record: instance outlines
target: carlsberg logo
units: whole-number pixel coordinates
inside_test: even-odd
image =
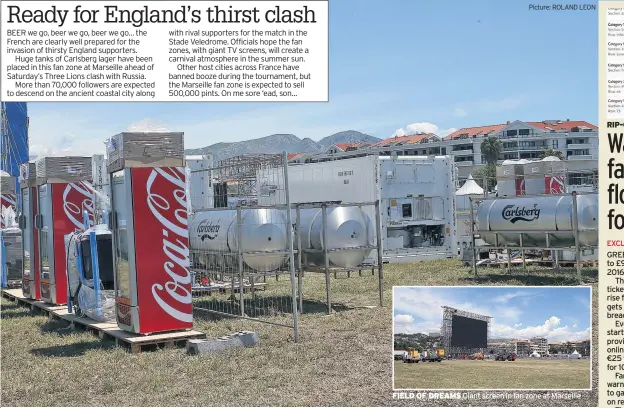
[[[211,223],[210,221],[202,220],[197,228],[197,232],[199,235],[201,240],[204,241],[207,237],[207,239],[212,240],[216,238],[218,234],[220,229],[220,225]]]
[[[516,205],[509,205],[505,207],[502,212],[502,218],[513,223],[520,221],[530,222],[539,219],[541,210],[537,208],[537,204],[534,204],[533,208],[520,207]]]

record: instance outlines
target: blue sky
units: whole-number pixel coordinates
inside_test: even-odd
[[[542,335],[552,341],[560,341],[583,340],[590,337],[590,287],[500,287],[394,287],[394,323],[395,333],[418,333],[439,332],[442,320],[442,306],[454,307],[463,310],[492,317],[490,338],[529,338]]]
[[[379,137],[389,137],[399,128],[408,133],[418,130],[433,131],[443,135],[457,128],[500,123],[511,120],[573,119],[597,122],[597,11],[528,11],[529,2],[485,0],[462,1],[418,0],[359,1],[331,0],[330,5],[330,103],[199,103],[187,104],[165,103],[29,103],[31,122],[31,150],[39,154],[53,150],[84,154],[103,152],[102,140],[125,129],[134,122],[149,118],[171,129],[186,132],[186,148],[200,147],[218,142],[238,141],[279,133],[291,133],[316,140],[342,130],[354,129]]]

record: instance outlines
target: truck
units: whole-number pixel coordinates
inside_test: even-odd
[[[407,353],[403,360],[404,363],[417,363],[422,360],[421,359],[420,353],[415,349],[411,347],[406,348]]]
[[[288,169],[290,204],[329,202],[336,203],[371,203],[379,200],[379,211],[381,227],[381,246],[383,262],[398,262],[454,258],[457,254],[456,224],[454,215],[455,197],[455,175],[453,159],[449,156],[387,156],[370,155],[366,156],[301,164],[290,164]],[[276,194],[285,190],[282,169],[260,169],[257,174],[257,185],[258,205],[285,204],[285,194]],[[374,237],[376,233],[376,217],[374,204],[361,207],[370,216]],[[378,258],[374,249],[366,260],[373,262]]]
[[[515,361],[517,357],[518,356],[514,353],[511,353],[507,354],[497,354],[495,357],[495,361]]]
[[[445,358],[445,353],[443,349],[436,349],[438,350],[424,352],[421,356],[421,361],[426,362],[442,362]]]

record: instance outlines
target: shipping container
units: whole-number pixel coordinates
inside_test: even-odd
[[[358,203],[380,201],[381,230],[383,260],[390,262],[438,259],[456,256],[457,247],[454,211],[455,195],[454,169],[452,159],[448,156],[405,156],[395,157],[370,155],[361,157],[289,166],[288,171],[290,200],[292,204],[303,203],[327,202]],[[282,170],[268,169],[258,172],[257,189],[259,205],[275,204],[277,191],[284,191]],[[369,215],[374,225],[375,216],[373,204],[362,208]],[[367,260],[376,260],[377,254],[373,251]]]

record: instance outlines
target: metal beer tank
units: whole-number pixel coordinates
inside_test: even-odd
[[[327,249],[353,248],[371,246],[372,226],[370,219],[359,207],[333,207],[327,208]],[[299,230],[301,234],[302,249],[324,250],[323,235],[323,221],[322,208],[300,209],[300,223]],[[372,249],[355,249],[353,250],[332,252],[328,253],[329,264],[346,268],[358,266],[364,261]],[[324,253],[313,252],[315,253],[307,253],[307,259],[318,266],[325,266]],[[296,212],[292,211],[292,220],[296,222]]]
[[[273,271],[283,266],[288,258],[287,220],[285,211],[273,209],[247,209],[242,211],[242,252],[260,252],[256,254],[243,254],[243,262],[250,268],[256,271],[263,272]],[[237,269],[238,263],[236,254],[238,250],[238,227],[236,210],[221,210],[217,211],[208,211],[196,213],[192,218],[189,230],[191,249],[224,252],[223,254],[200,254],[199,258],[211,267],[226,267]],[[273,254],[269,251],[281,251],[282,253]]]
[[[550,245],[575,245],[574,233],[571,231],[573,226],[573,202],[572,195],[567,196],[535,197],[484,200],[478,208],[475,219],[477,231],[512,231],[516,230],[529,231],[536,231],[535,235],[531,233],[523,234],[523,245],[528,247],[533,246],[546,246],[546,235],[542,231],[568,230],[550,234]],[[577,208],[580,245],[598,245],[598,194],[586,194],[577,196]],[[503,210],[508,207],[531,210],[540,209],[539,218],[527,217],[529,221],[519,220],[515,222],[503,218]],[[498,245],[519,245],[519,237],[517,233],[498,233]],[[491,245],[496,245],[496,235],[484,232],[480,232],[481,238]],[[581,231],[585,229],[592,231]]]

